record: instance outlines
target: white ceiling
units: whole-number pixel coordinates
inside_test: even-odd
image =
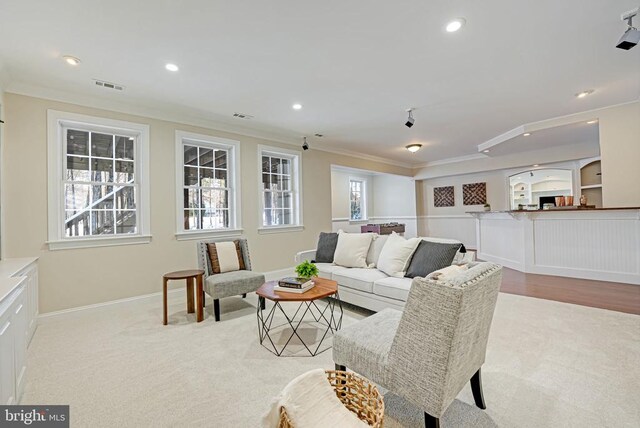
[[[0,9],[0,62],[9,73],[9,89],[37,85],[72,93],[180,113],[228,124],[237,124],[294,138],[322,132],[324,139],[310,138],[311,146],[346,150],[414,164],[477,153],[477,145],[522,124],[634,100],[640,96],[640,46],[627,52],[614,47],[625,28],[619,14],[637,6],[637,0],[489,1],[335,1],[230,1],[73,0],[47,1],[1,0]],[[120,94],[94,86],[93,77],[125,85],[127,89]],[[445,33],[444,26],[452,17],[466,17],[467,25],[457,33]],[[415,107],[416,126],[408,130],[404,125],[407,107]],[[79,67],[70,67],[59,58],[67,53],[83,60]],[[413,141],[426,146],[414,155],[402,148]],[[256,116],[249,122],[230,117],[236,111]],[[167,61],[180,65],[179,73],[170,73],[163,68]],[[595,88],[595,93],[583,99],[574,98],[574,93]],[[290,108],[295,101],[305,106],[298,112]]]

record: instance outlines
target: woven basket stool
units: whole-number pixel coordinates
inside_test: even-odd
[[[359,419],[365,422],[372,427],[379,428],[383,428],[384,404],[383,398],[376,387],[365,378],[351,372],[331,370],[325,370],[329,382],[334,389],[337,396],[346,408],[357,415]],[[282,407],[280,413],[280,418],[278,428],[295,428],[288,416],[284,407]]]

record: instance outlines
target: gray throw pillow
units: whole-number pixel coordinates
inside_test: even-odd
[[[462,244],[458,243],[453,244],[449,243],[439,243],[422,240],[413,255],[406,272],[405,277],[411,278],[418,277],[425,277],[432,272],[450,266],[458,250]]]
[[[333,263],[334,259],[334,255],[336,248],[338,240],[338,233],[329,233],[321,232],[319,238],[316,250],[315,262],[320,263]]]

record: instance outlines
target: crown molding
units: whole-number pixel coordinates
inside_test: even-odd
[[[4,86],[6,92],[21,95],[105,110],[188,125],[250,137],[300,147],[300,134],[288,131],[249,127],[238,124],[231,124],[204,118],[193,113],[187,113],[176,110],[153,108],[147,106],[112,100],[104,98],[54,89],[22,82],[14,81]],[[311,150],[317,150],[334,154],[367,160],[374,162],[407,168],[415,168],[413,164],[347,150],[318,146],[318,141],[313,141]],[[2,86],[2,69],[0,69],[0,90]]]

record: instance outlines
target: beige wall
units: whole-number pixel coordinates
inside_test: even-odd
[[[352,172],[332,169],[331,174],[331,188],[332,197],[331,201],[332,209],[332,217],[334,220],[341,219],[349,219],[351,214],[350,209],[350,178],[357,179],[365,181],[366,201],[366,217],[374,217],[373,200],[373,177],[372,175],[354,171]]]
[[[196,241],[175,241],[175,133],[177,129],[238,140],[241,144],[242,225],[249,240],[255,271],[270,271],[291,267],[295,252],[315,247],[318,232],[331,230],[331,164],[410,176],[410,169],[314,150],[302,152],[304,232],[258,234],[258,175],[257,144],[291,147],[255,138],[159,120],[7,93],[5,99],[6,134],[2,173],[5,257],[40,256],[40,309],[42,313],[161,291],[161,274],[168,271],[196,267]],[[153,238],[151,244],[82,249],[48,251],[45,241],[47,237],[47,109],[52,109],[147,124],[150,128],[151,230]]]
[[[602,177],[603,193],[603,207],[640,207],[640,102],[630,104],[623,105],[600,111],[599,120]]]

